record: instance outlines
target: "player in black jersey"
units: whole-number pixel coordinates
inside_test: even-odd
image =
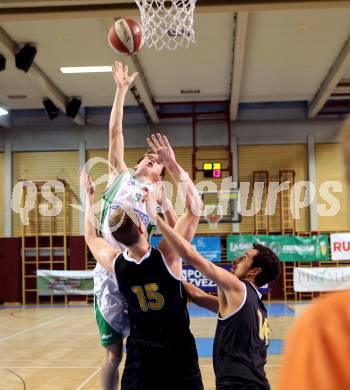
[[[86,241],[95,258],[101,265],[114,274],[120,291],[127,299],[130,322],[130,335],[127,341],[127,356],[122,381],[122,390],[202,390],[203,388],[194,338],[189,329],[189,317],[186,307],[186,293],[182,283],[182,275],[181,260],[173,248],[163,239],[157,249],[149,247],[145,226],[140,222],[137,226],[130,217],[132,210],[117,209],[110,219],[111,228],[118,225],[118,229],[112,229],[113,237],[128,248],[122,253],[111,246],[104,240],[96,235],[95,226],[91,223],[93,219],[94,189],[90,182],[88,186],[85,222],[85,235]],[[150,145],[172,176],[175,182],[186,184],[185,212],[177,221],[174,229],[186,239],[191,239],[196,229],[199,218],[198,212],[194,213],[192,206],[199,207],[201,202],[193,183],[177,163],[167,139],[158,135],[149,140]],[[216,299],[211,297],[207,300]]]
[[[157,219],[157,224],[164,236],[174,247],[180,256],[187,261],[210,279],[216,282],[218,286],[218,299],[219,307],[218,320],[214,344],[213,362],[216,379],[216,390],[243,390],[248,389],[261,390],[270,388],[264,369],[269,341],[269,329],[266,310],[262,301],[258,288],[265,284],[273,281],[278,277],[280,270],[280,263],[278,257],[268,248],[259,244],[255,244],[241,257],[233,262],[231,272],[226,271],[204,258],[184,239],[154,214]],[[154,210],[154,204],[150,207]]]

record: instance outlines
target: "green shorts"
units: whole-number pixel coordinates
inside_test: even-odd
[[[95,311],[96,319],[100,335],[100,340],[101,344],[103,347],[107,347],[123,339],[123,335],[113,329],[103,317],[97,304],[95,298]]]

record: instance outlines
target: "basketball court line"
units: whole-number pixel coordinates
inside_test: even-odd
[[[46,369],[96,369],[96,366],[1,366],[0,369],[41,369],[39,370]],[[202,368],[213,368],[212,364],[203,364],[199,361],[201,369]],[[266,364],[265,367],[276,368],[281,367],[281,364]],[[97,370],[101,370],[101,366],[100,368],[97,368]]]
[[[101,371],[101,367],[99,368],[92,373],[81,385],[76,388],[76,390],[80,390],[81,389],[95,376]]]
[[[263,367],[267,367],[276,368],[281,367],[281,364],[267,364]],[[213,368],[213,365],[204,364],[200,364],[200,361],[199,364],[200,368]]]
[[[87,336],[88,335],[92,336],[96,336],[97,333],[95,332],[60,332],[45,332],[45,335],[63,336],[81,335]]]
[[[23,385],[24,386],[23,389],[27,388],[26,387],[26,385],[24,379],[19,375],[13,371],[7,368],[3,368],[4,371],[7,371],[17,378]]]
[[[1,338],[0,337],[0,342],[2,342],[16,337],[20,335],[25,334],[33,330],[38,329],[47,325],[65,318],[65,316],[61,316],[54,319],[35,326],[22,331],[16,333],[12,335]]]
[[[5,368],[14,369],[58,369],[97,369],[96,366],[1,366],[0,369],[7,369]]]
[[[88,309],[94,306],[92,304],[76,305],[66,305],[63,304],[59,305],[40,305],[40,307],[37,306],[39,305],[12,305],[0,306],[0,310],[17,309],[60,309],[65,308],[63,309],[80,308],[86,308]]]

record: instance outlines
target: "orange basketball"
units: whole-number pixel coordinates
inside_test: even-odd
[[[142,36],[142,29],[139,23],[133,19],[121,18],[116,21],[111,27],[108,34],[108,40],[109,44],[113,50],[117,51],[127,55],[134,54],[139,50],[141,46]]]

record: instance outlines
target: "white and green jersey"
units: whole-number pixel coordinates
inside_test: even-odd
[[[133,209],[139,218],[150,231],[153,225],[148,217],[146,207],[146,202],[142,201],[145,189],[151,190],[151,185],[145,183],[139,179],[132,176],[128,170],[126,170],[117,176],[112,184],[102,195],[103,201],[103,205],[101,217],[101,231],[104,238],[107,241],[113,246],[125,249],[121,244],[116,242],[111,233],[109,226],[109,217],[117,208],[123,208],[127,206]]]
[[[146,226],[148,231],[151,231],[153,226],[146,212],[146,203],[142,201],[145,188],[151,190],[151,185],[145,183],[139,179],[132,176],[128,170],[126,170],[117,176],[111,186],[102,194],[103,202],[100,229],[104,239],[114,247],[119,248],[123,251],[125,247],[113,238],[109,225],[109,216],[118,208],[131,207]],[[94,272],[94,290],[96,302],[103,317],[114,330],[127,336],[129,328],[128,323],[128,317],[126,311],[126,302],[118,287],[113,275],[97,263]]]

